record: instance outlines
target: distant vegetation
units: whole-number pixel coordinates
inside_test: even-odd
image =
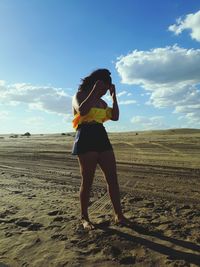
[[[18,134],[13,134],[8,137],[10,138],[18,138],[19,136]],[[28,132],[25,133],[20,136],[22,136],[30,137],[32,135]]]
[[[16,134],[12,135],[11,134],[10,138],[18,138],[18,135]]]
[[[71,136],[74,137],[76,135],[73,133],[61,133],[61,135]]]
[[[30,137],[32,135],[28,132],[24,133],[26,134],[22,134],[22,136],[25,136]]]

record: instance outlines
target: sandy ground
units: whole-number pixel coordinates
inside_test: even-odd
[[[51,266],[55,267],[68,266],[193,266],[200,266],[200,131],[190,130],[170,130],[166,131],[109,134],[116,154],[118,175],[121,192],[122,203],[125,214],[133,223],[129,226],[118,227],[112,222],[113,212],[105,182],[102,177],[101,171],[97,169],[91,195],[89,211],[91,219],[97,228],[89,232],[83,229],[79,219],[80,210],[79,203],[79,193],[80,179],[78,163],[76,157],[71,155],[71,148],[74,134],[60,135],[34,135],[28,138],[20,136],[14,138],[0,134],[0,266],[31,266],[44,267]]]

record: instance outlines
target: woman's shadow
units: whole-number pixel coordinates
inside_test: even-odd
[[[150,249],[160,253],[167,256],[172,260],[184,260],[191,264],[195,264],[198,266],[200,266],[200,246],[191,242],[187,241],[180,240],[170,237],[166,236],[161,233],[157,231],[151,231],[146,227],[139,225],[131,220],[127,225],[122,225],[121,230],[114,228],[109,228],[109,222],[106,222],[98,224],[95,224],[95,228],[101,229],[110,235],[117,235],[121,238],[127,241],[137,243],[142,245]],[[169,242],[185,249],[191,250],[195,253],[189,252],[186,252],[169,247],[166,245],[161,244],[154,241],[148,240],[148,238],[141,237],[127,233],[122,229],[126,230],[124,229],[128,228],[140,234],[159,239]],[[198,252],[199,254],[195,254]]]

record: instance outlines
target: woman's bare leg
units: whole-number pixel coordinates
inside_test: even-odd
[[[95,172],[97,164],[99,154],[96,152],[88,152],[78,156],[79,163],[80,167],[80,171],[82,178],[80,189],[80,197],[81,211],[81,215],[82,221],[84,228],[90,229],[94,228],[90,222],[88,214],[88,210],[89,200],[90,190],[92,185]]]
[[[107,182],[108,188],[108,190],[115,213],[115,220],[121,222],[119,221],[125,220],[125,217],[123,215],[120,200],[120,195],[118,182],[117,175],[116,166],[116,162],[115,158],[114,153],[111,149],[110,151],[106,151],[99,154],[98,162],[101,169],[104,175]]]

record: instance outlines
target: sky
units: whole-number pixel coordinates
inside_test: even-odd
[[[109,121],[104,124],[108,132],[136,131],[179,128],[200,128],[200,1],[192,0],[168,0],[164,1],[156,0],[103,0],[99,1],[89,0],[0,0],[0,133],[4,134],[29,132],[34,134],[39,133],[50,133],[73,132],[72,123],[71,101],[82,79],[98,68],[106,68],[110,70],[116,89],[120,112],[120,121]],[[109,92],[104,98],[109,106],[113,106]]]

